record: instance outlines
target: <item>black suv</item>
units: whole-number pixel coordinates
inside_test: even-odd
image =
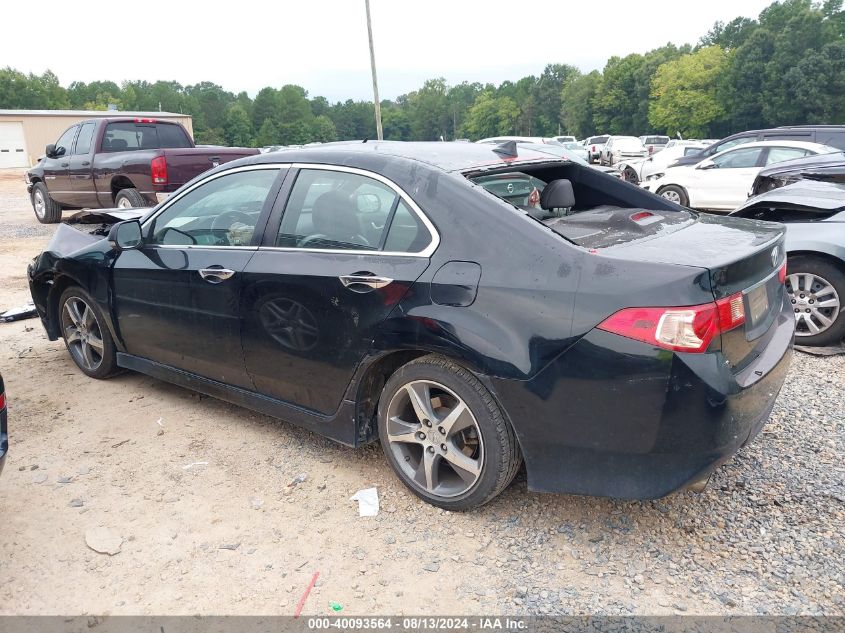
[[[706,158],[735,146],[755,141],[786,140],[803,141],[819,143],[845,150],[845,126],[837,125],[810,125],[806,126],[789,126],[760,130],[754,130],[737,133],[715,142],[697,154],[682,157],[669,166],[675,166],[695,164]]]

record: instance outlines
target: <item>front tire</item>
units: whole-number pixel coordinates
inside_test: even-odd
[[[71,286],[64,291],[59,300],[59,318],[61,325],[61,333],[71,357],[79,369],[88,376],[99,379],[106,378],[117,372],[116,348],[107,326],[103,315],[93,298],[78,286]]]
[[[842,312],[845,299],[845,273],[838,267],[827,260],[809,255],[788,257],[787,270],[786,289],[793,308],[796,320],[796,343],[809,346],[823,346],[837,344],[845,337],[845,316]]]
[[[115,203],[118,208],[142,208],[150,206],[136,188],[127,188],[119,191],[115,197]]]
[[[43,182],[37,182],[33,187],[31,195],[31,201],[35,215],[39,222],[43,224],[49,224],[61,222],[63,207],[51,198],[47,189]]]
[[[661,188],[658,195],[670,201],[685,207],[689,207],[689,200],[686,192],[682,187],[675,185],[668,185]]]
[[[514,432],[491,394],[472,373],[442,357],[431,355],[410,362],[393,374],[384,387],[379,403],[378,418],[380,440],[386,457],[397,476],[413,493],[430,504],[453,511],[469,510],[487,503],[499,494],[510,484],[521,464],[521,456]]]

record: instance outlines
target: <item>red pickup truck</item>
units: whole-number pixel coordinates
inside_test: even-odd
[[[184,127],[177,123],[150,118],[123,118],[87,119],[68,128],[54,144],[47,145],[45,157],[26,173],[27,187],[37,219],[44,224],[60,222],[63,209],[102,208],[118,207],[125,208],[153,206],[191,179],[210,168],[235,159],[259,153],[259,149],[212,147],[196,147]]]

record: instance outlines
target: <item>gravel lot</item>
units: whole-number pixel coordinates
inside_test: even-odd
[[[754,442],[718,471],[704,494],[682,493],[656,501],[636,502],[528,493],[523,473],[499,499],[472,514],[446,513],[421,503],[394,479],[378,447],[350,450],[292,426],[140,375],[128,374],[103,382],[88,379],[74,368],[61,342],[48,342],[37,320],[0,325],[0,364],[9,397],[11,452],[0,485],[4,537],[0,541],[0,613],[7,614],[290,614],[316,571],[320,577],[303,610],[307,614],[331,614],[330,601],[342,604],[341,614],[676,614],[845,614],[845,356],[821,358],[798,354],[769,424]],[[24,265],[44,246],[53,229],[35,223],[19,172],[0,171],[0,306],[13,306],[28,300]],[[351,494],[372,484],[379,488],[382,512],[375,518],[359,518]],[[114,556],[97,553],[85,544],[95,527],[107,529],[121,549]]]

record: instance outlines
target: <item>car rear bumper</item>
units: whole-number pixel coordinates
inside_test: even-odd
[[[525,457],[529,488],[536,491],[641,499],[660,497],[706,478],[760,431],[771,411],[790,365],[795,320],[786,306],[772,327],[776,328],[759,357],[735,375],[720,352],[691,355],[667,351],[600,330],[593,330],[530,381],[492,380],[494,389],[512,420]]]

